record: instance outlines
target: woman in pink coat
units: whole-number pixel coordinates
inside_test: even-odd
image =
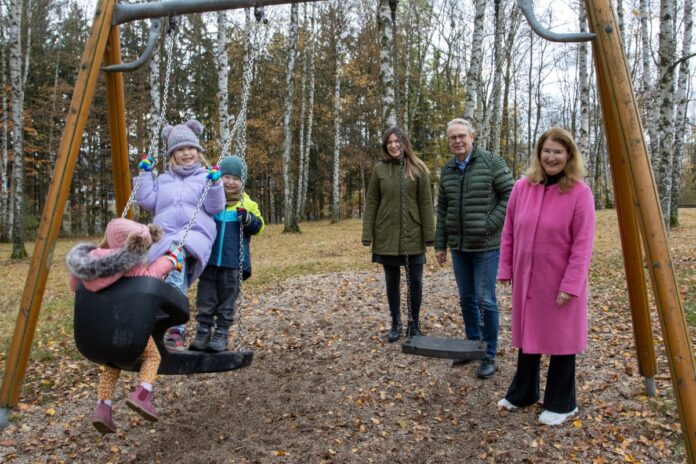
[[[512,345],[519,349],[516,373],[505,397],[498,402],[499,406],[512,410],[533,404],[540,399],[540,361],[542,353],[551,356],[540,422],[547,425],[558,425],[577,412],[575,392],[575,357],[587,346],[587,300],[588,274],[591,258],[595,225],[594,202],[590,188],[582,181],[584,172],[582,157],[571,135],[565,129],[553,128],[544,133],[537,142],[534,157],[524,179],[517,181],[510,196],[501,241],[498,280],[504,284],[512,284]]]

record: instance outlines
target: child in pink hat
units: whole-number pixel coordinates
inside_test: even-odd
[[[75,291],[80,282],[88,291],[97,292],[108,287],[123,277],[144,276],[163,278],[179,265],[180,257],[174,253],[159,257],[146,267],[147,253],[153,243],[158,241],[162,235],[162,230],[154,225],[143,225],[131,220],[119,218],[111,221],[107,226],[103,242],[98,246],[91,243],[79,243],[67,254],[66,263],[71,274],[70,281],[71,290]],[[160,362],[160,354],[151,336],[141,357],[140,383],[126,402],[129,407],[139,413],[144,419],[153,422],[158,420],[159,415],[152,402],[153,396],[152,392]],[[120,375],[120,369],[109,366],[103,366],[98,387],[98,400],[92,423],[100,433],[115,433],[117,428],[112,416],[112,404],[116,383]]]

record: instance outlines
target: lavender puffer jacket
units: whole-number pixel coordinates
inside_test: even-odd
[[[208,169],[201,167],[186,176],[168,169],[154,180],[148,173],[144,174],[135,196],[136,202],[144,209],[154,214],[153,222],[164,230],[164,237],[150,248],[147,261],[152,262],[167,252],[172,244],[178,245],[191,219],[206,186]],[[209,191],[186,239],[184,245],[187,255],[196,260],[188,269],[188,281],[189,285],[201,274],[208,261],[216,234],[216,228],[213,216],[225,208],[225,198],[222,182],[214,182]]]

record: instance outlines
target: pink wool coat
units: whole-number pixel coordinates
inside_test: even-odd
[[[498,274],[498,280],[512,280],[512,345],[529,354],[564,355],[582,352],[587,347],[588,315],[588,274],[592,253],[595,224],[594,202],[590,188],[585,183],[577,183],[570,192],[561,193],[558,184],[547,187],[540,184],[530,184],[525,178],[516,182],[510,197],[502,233]],[[555,302],[560,290],[576,297],[558,307]]]

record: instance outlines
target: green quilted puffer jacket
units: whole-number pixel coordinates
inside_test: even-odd
[[[435,238],[435,250],[444,251],[448,248],[460,251],[482,251],[498,249],[500,245],[500,236],[504,220],[507,203],[515,181],[503,158],[475,146],[466,169],[462,172],[456,165],[455,158],[450,159],[442,168],[437,203],[437,222]]]
[[[406,177],[405,184],[405,228],[403,242],[401,238],[401,174],[399,161],[380,161],[374,166],[367,192],[365,210],[363,218],[362,243],[366,245],[372,245],[372,252],[381,255],[417,255],[425,253],[427,245],[432,246],[434,238],[434,214],[429,173],[421,172],[413,179]]]

